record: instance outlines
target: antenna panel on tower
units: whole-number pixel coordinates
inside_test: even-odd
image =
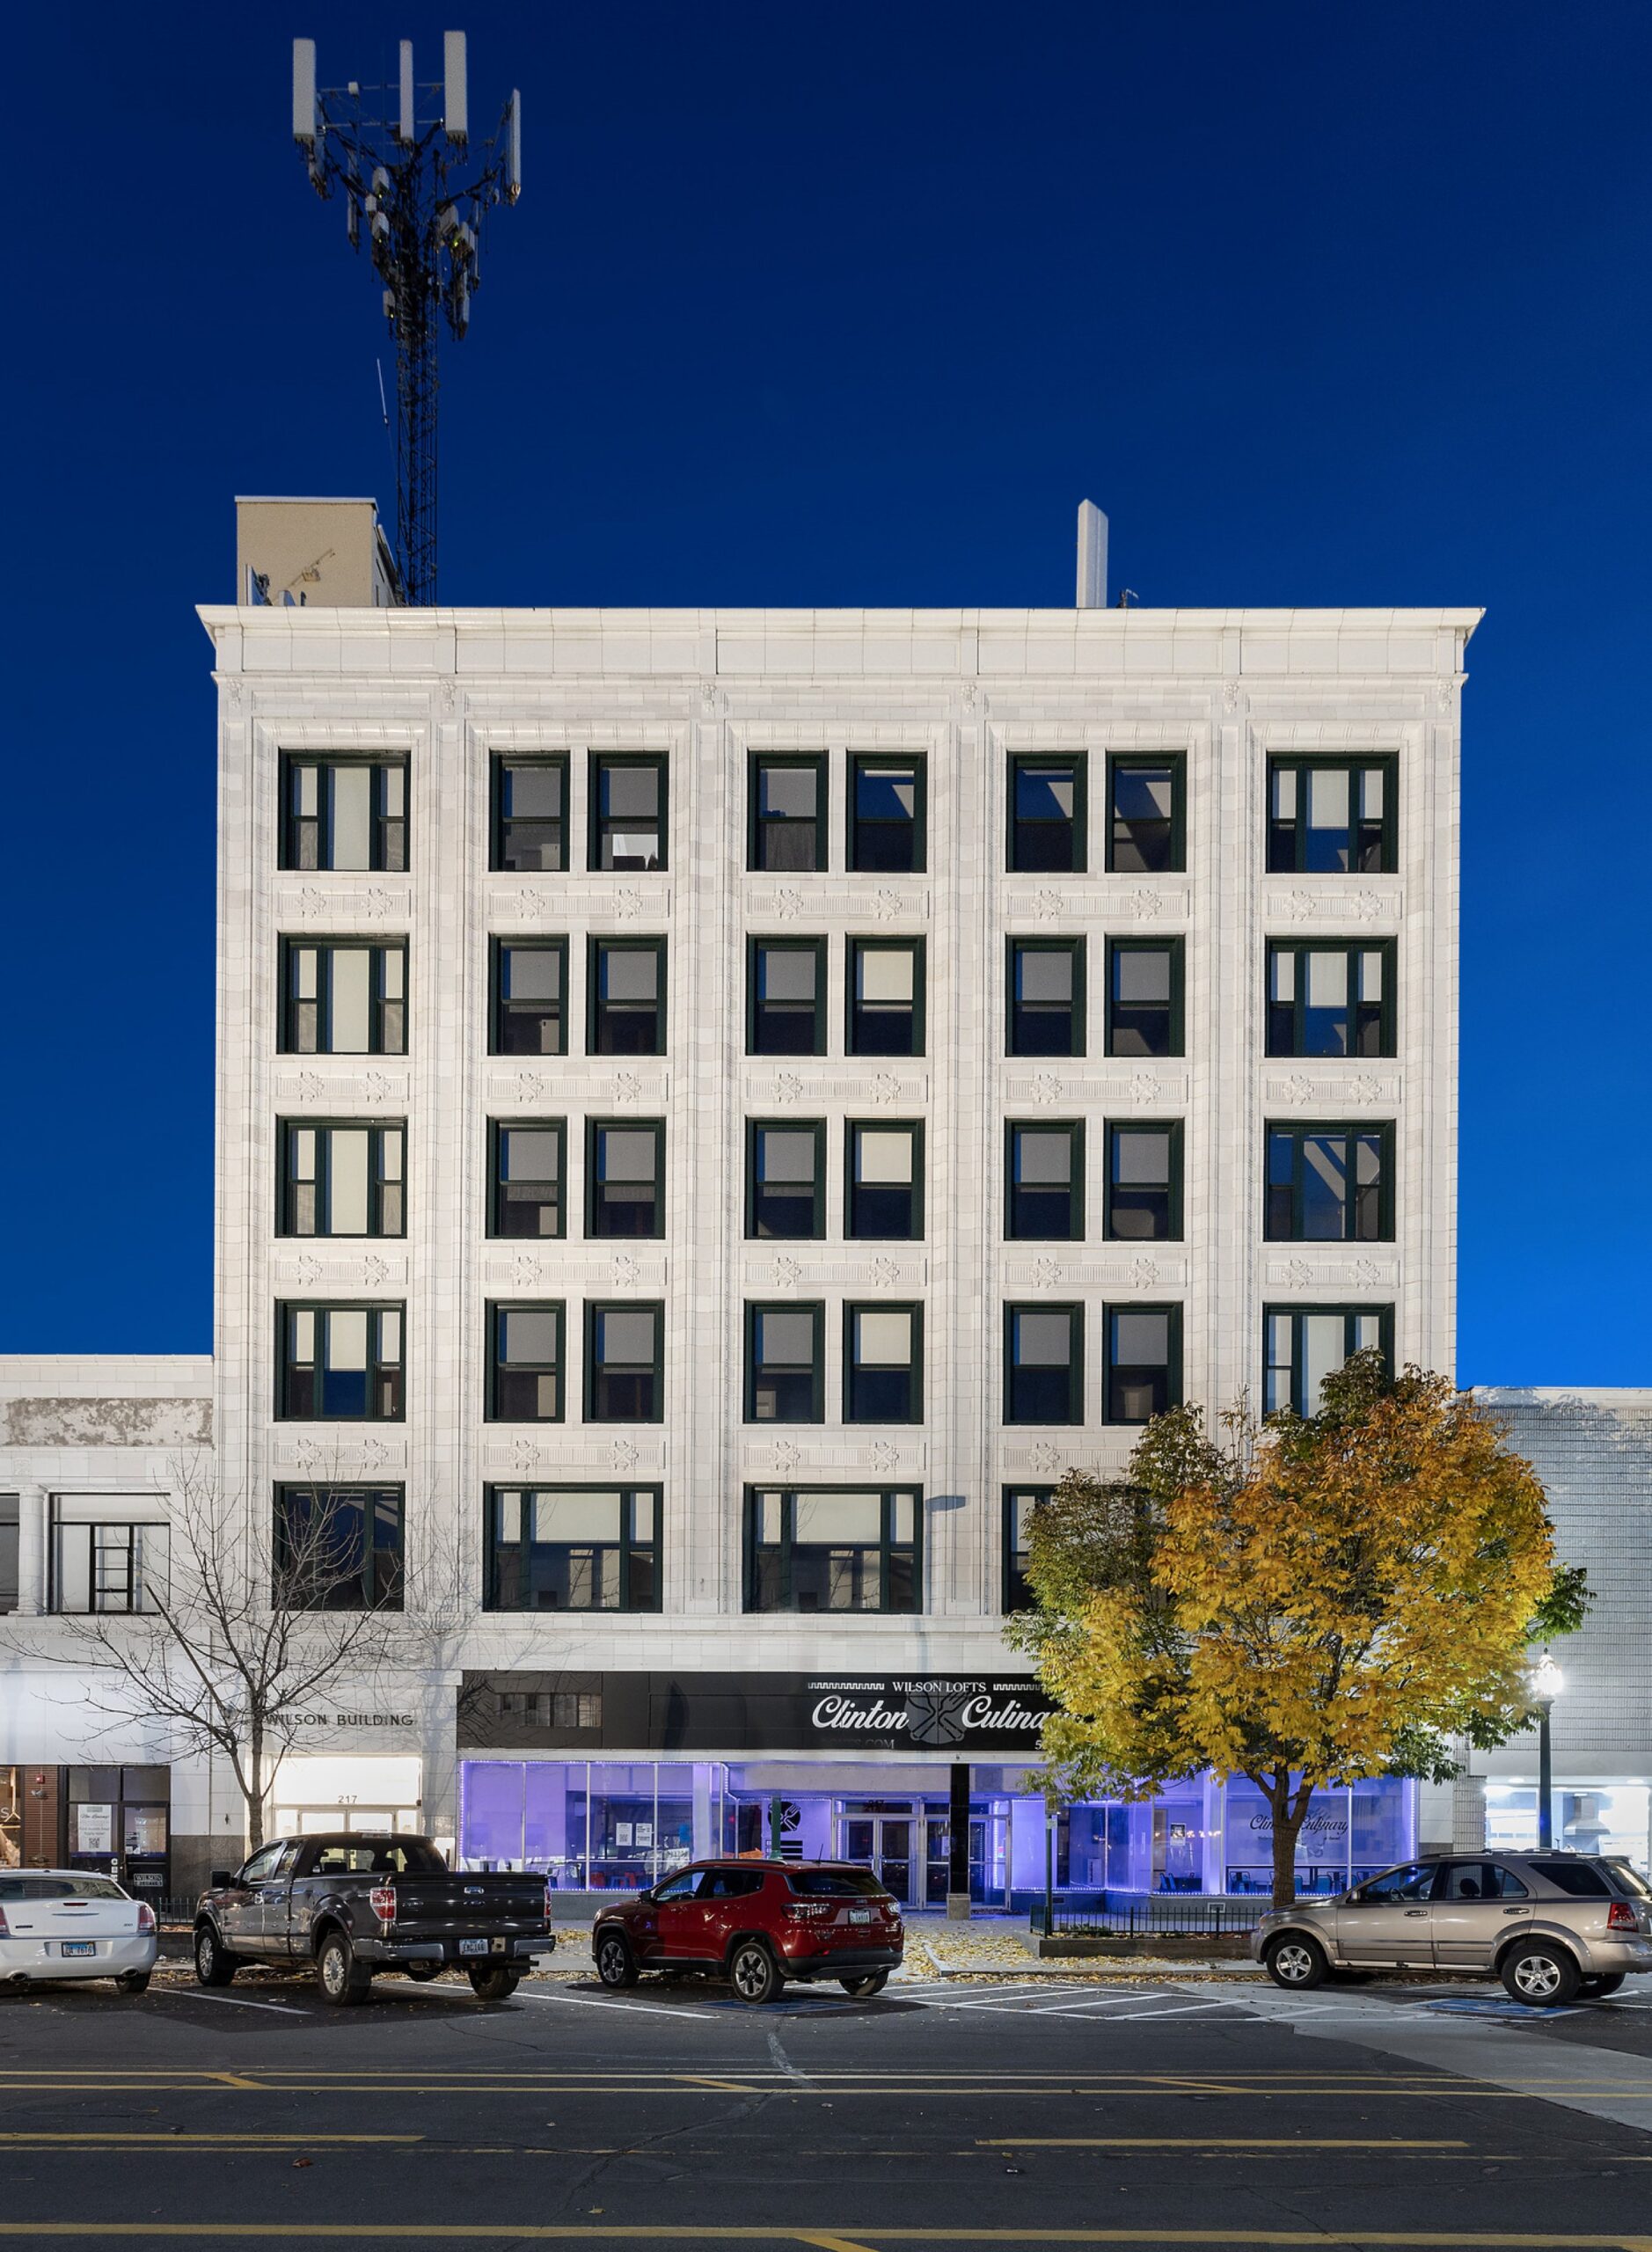
[[[413,47],[411,41],[404,40],[399,43],[399,116],[398,137],[404,143],[412,143],[417,138],[413,70]]]
[[[296,142],[313,147],[317,135],[317,58],[315,40],[296,37],[293,43],[293,133]]]
[[[466,33],[450,31],[443,33],[444,76],[444,128],[450,138],[456,141],[468,140],[468,97]]]
[[[513,203],[519,198],[522,186],[521,157],[521,99],[519,90],[513,89],[507,109],[506,137],[507,141],[506,159],[507,200]]]

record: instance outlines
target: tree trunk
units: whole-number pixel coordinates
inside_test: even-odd
[[[1295,1870],[1297,1842],[1312,1798],[1313,1784],[1305,1779],[1293,1795],[1289,1770],[1278,1770],[1261,1782],[1272,1812],[1272,1905],[1276,1907],[1288,1907],[1296,1898]]]
[[[252,1726],[249,1753],[247,1821],[249,1854],[256,1852],[263,1844],[264,1808],[265,1790],[263,1776],[263,1731],[259,1722],[255,1718]]]

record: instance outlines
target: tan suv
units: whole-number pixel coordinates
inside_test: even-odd
[[[1633,1971],[1652,1971],[1652,1887],[1628,1861],[1558,1851],[1524,1854],[1496,1853],[1420,1860],[1389,1870],[1335,1897],[1304,1899],[1265,1914],[1253,1936],[1252,1951],[1276,1985],[1295,1992],[1316,1986],[1327,1978],[1380,1970],[1430,1970],[1500,1978],[1513,1999],[1537,2007],[1607,1996]]]

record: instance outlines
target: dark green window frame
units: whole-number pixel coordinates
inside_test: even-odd
[[[1341,1318],[1344,1325],[1343,1357],[1360,1349],[1358,1323],[1376,1321],[1376,1349],[1381,1351],[1391,1376],[1393,1369],[1393,1305],[1363,1304],[1265,1304],[1262,1312],[1262,1395],[1265,1415],[1277,1412],[1288,1406],[1299,1415],[1312,1414],[1319,1402],[1304,1403],[1306,1375],[1304,1323],[1314,1317]],[[1275,1323],[1289,1324],[1289,1358],[1280,1359]]]
[[[491,1422],[560,1423],[566,1417],[567,1327],[565,1301],[558,1299],[487,1301],[485,1306],[486,1369],[485,1420]],[[548,1314],[554,1318],[556,1348],[552,1359],[508,1362],[503,1357],[509,1317],[519,1314]],[[515,1410],[503,1388],[515,1371],[538,1376],[548,1373],[553,1378],[553,1405],[550,1412],[524,1415]]]
[[[828,940],[823,936],[792,936],[785,934],[749,933],[746,944],[746,1053],[756,1056],[823,1056],[826,1051],[826,998],[828,975]],[[762,951],[768,948],[813,955],[815,967],[813,1009],[810,1047],[759,1046],[759,962]],[[803,1014],[800,1005],[794,1013],[800,1023]],[[793,1013],[787,1010],[787,1021]]]
[[[1103,1422],[1115,1425],[1139,1426],[1150,1421],[1152,1415],[1181,1404],[1183,1396],[1183,1309],[1179,1302],[1108,1304],[1104,1309],[1104,1384]],[[1134,1362],[1122,1358],[1119,1324],[1139,1316],[1166,1317],[1166,1357],[1165,1361]],[[1128,1397],[1124,1371],[1132,1368],[1160,1369],[1165,1371],[1166,1399],[1144,1415],[1135,1412],[1136,1404]]]
[[[1268,873],[1349,874],[1396,873],[1398,866],[1398,757],[1393,754],[1340,754],[1271,756],[1268,761],[1265,859]],[[1312,775],[1340,771],[1349,778],[1347,828],[1311,832],[1305,814],[1309,781]],[[1310,846],[1313,834],[1343,837],[1347,869],[1315,867]],[[1368,775],[1376,777],[1382,808],[1374,817],[1367,814]],[[1279,812],[1282,798],[1288,794],[1295,802],[1288,815]]]
[[[1264,1125],[1264,1239],[1274,1241],[1393,1241],[1394,1238],[1394,1122],[1391,1121],[1304,1122],[1269,1120]],[[1342,1141],[1345,1193],[1342,1201],[1344,1227],[1341,1235],[1309,1234],[1305,1226],[1306,1176],[1305,1145],[1310,1140]],[[1362,1227],[1362,1195],[1357,1178],[1357,1143],[1374,1138],[1378,1144],[1378,1176],[1374,1197],[1366,1200],[1366,1209],[1374,1212],[1375,1226]],[[1290,1181],[1276,1183],[1274,1178],[1276,1142],[1289,1145]]]
[[[817,1424],[824,1421],[824,1302],[775,1301],[747,1301],[743,1318],[744,1385],[744,1422],[767,1428],[787,1424]],[[806,1415],[762,1415],[758,1413],[757,1386],[766,1364],[760,1367],[757,1354],[760,1318],[776,1314],[805,1316],[810,1320],[809,1402]]]
[[[1268,940],[1266,950],[1266,1053],[1269,1056],[1330,1060],[1393,1057],[1396,1053],[1396,998],[1397,942],[1393,939],[1364,940]],[[1348,1043],[1341,1049],[1312,1048],[1306,1044],[1309,1007],[1306,960],[1314,955],[1340,955],[1346,957],[1344,1012],[1348,1025]],[[1368,959],[1376,961],[1381,996],[1373,1004],[1366,991],[1372,976]],[[1288,981],[1282,979],[1280,967],[1288,956],[1292,963]],[[1286,998],[1275,998],[1283,981],[1290,983]]]
[[[1027,1539],[1032,1510],[1052,1499],[1055,1488],[1049,1485],[1022,1485],[1002,1487],[1001,1610],[1006,1616],[1036,1608],[1036,1598],[1026,1577]]]
[[[406,939],[374,940],[354,936],[281,936],[279,941],[281,1054],[406,1054],[408,949]],[[333,989],[337,958],[344,953],[365,953],[369,957],[368,1046],[363,1049],[334,1048]],[[314,954],[314,963],[307,966],[305,957]]]
[[[745,1234],[747,1239],[771,1242],[823,1239],[825,1233],[825,1121],[818,1119],[759,1117],[746,1121]],[[805,1233],[781,1235],[759,1233],[758,1145],[760,1135],[770,1132],[807,1134],[813,1139],[814,1152],[812,1182],[812,1224]]]
[[[560,1117],[490,1120],[488,1123],[488,1203],[487,1233],[488,1239],[531,1242],[559,1240],[567,1237],[568,1203],[567,1121]],[[515,1230],[506,1227],[505,1216],[511,1208],[502,1166],[506,1154],[505,1137],[514,1133],[552,1134],[557,1142],[556,1225],[550,1232]]]
[[[595,1480],[576,1485],[546,1482],[487,1485],[484,1495],[485,1611],[522,1613],[545,1612],[579,1615],[658,1612],[662,1607],[661,1553],[663,1488],[658,1484],[610,1486]],[[617,1550],[617,1604],[523,1601],[537,1593],[533,1552],[565,1552],[565,1555]],[[539,1500],[565,1495],[614,1496],[618,1503],[617,1540],[610,1542],[574,1538],[542,1542],[535,1539],[535,1506]],[[518,1600],[508,1600],[507,1583],[514,1567]]]
[[[583,1420],[588,1423],[662,1422],[664,1418],[664,1350],[665,1308],[663,1300],[605,1299],[586,1300],[583,1310]],[[619,1368],[647,1370],[652,1383],[652,1412],[632,1415],[599,1415],[596,1411],[597,1386],[600,1373],[596,1349],[599,1321],[610,1315],[643,1312],[653,1315],[653,1350],[649,1362],[602,1364]]]
[[[748,869],[773,874],[823,872],[828,868],[828,758],[823,752],[796,753],[749,749],[748,756]],[[767,771],[808,771],[814,775],[815,809],[812,824],[797,816],[765,816],[763,801],[762,776]],[[767,858],[765,838],[771,833],[778,842],[808,828],[813,827],[813,858],[807,864],[784,856]]]
[[[1007,761],[1007,825],[1005,866],[1010,873],[1081,874],[1087,871],[1087,799],[1088,753],[1052,751],[1047,754],[1027,752],[1012,754]],[[1071,822],[1027,820],[1026,837],[1018,814],[1019,783],[1022,774],[1042,769],[1069,771],[1072,776],[1073,804]],[[1068,831],[1071,853],[1067,859],[1042,857],[1034,848],[1042,842],[1053,837],[1057,830]]]
[[[1106,1240],[1132,1242],[1181,1241],[1184,1235],[1184,1125],[1181,1119],[1108,1119],[1106,1123],[1106,1147],[1104,1236]],[[1164,1133],[1169,1135],[1169,1177],[1167,1186],[1167,1226],[1164,1233],[1144,1232],[1122,1225],[1127,1217],[1122,1193],[1129,1186],[1116,1180],[1117,1137],[1138,1133]]]
[[[570,763],[567,752],[543,754],[495,751],[491,759],[490,788],[490,869],[495,872],[564,873],[567,870],[570,822]],[[559,782],[560,812],[553,823],[548,815],[513,814],[508,806],[509,781],[517,772],[556,772]],[[542,855],[546,844],[554,837],[554,857],[548,860],[542,857],[530,861],[508,857],[516,830],[548,832],[537,848]]]
[[[1087,992],[1085,939],[1011,937],[1006,940],[1005,1023],[1005,1055],[1020,1057],[1083,1057],[1087,1053]],[[1034,1003],[1022,1004],[1020,964],[1025,959],[1039,956],[1066,956],[1071,961],[1071,995],[1065,1014],[1068,1044],[1061,1046],[1040,1044],[1038,1035],[1045,1020],[1053,1022],[1058,1012],[1038,1010]]]
[[[1038,1118],[1005,1120],[1004,1237],[1006,1241],[1083,1241],[1085,1236],[1085,1133],[1084,1122]],[[1018,1155],[1021,1137],[1027,1135],[1063,1136],[1069,1144],[1068,1226],[1056,1231],[1027,1224],[1042,1217],[1035,1209],[1023,1209],[1030,1198],[1044,1194],[1053,1198],[1056,1191],[1017,1181]]]
[[[924,1495],[920,1486],[881,1488],[876,1483],[788,1486],[778,1483],[747,1485],[744,1500],[745,1609],[749,1613],[799,1612],[793,1559],[796,1502],[836,1494],[879,1495],[881,1527],[876,1552],[879,1601],[872,1605],[812,1609],[807,1615],[828,1618],[869,1613],[917,1613],[924,1609]],[[762,1601],[764,1564],[769,1554],[774,1554],[774,1601]],[[773,1503],[778,1538],[771,1542],[763,1539],[765,1502]],[[910,1539],[899,1538],[903,1515],[910,1524]]]
[[[585,1127],[585,1234],[587,1240],[659,1240],[665,1236],[666,1121],[658,1117],[588,1117]],[[648,1133],[654,1143],[654,1182],[653,1225],[646,1229],[625,1231],[598,1227],[599,1192],[603,1185],[598,1162],[598,1136],[608,1133]]]
[[[0,1614],[16,1612],[20,1597],[20,1496],[16,1494],[0,1494]]]
[[[282,1299],[276,1303],[276,1420],[351,1422],[405,1421],[406,1415],[406,1321],[404,1301]],[[366,1347],[360,1410],[327,1406],[327,1379],[355,1373],[334,1366],[323,1347],[331,1345],[333,1317],[359,1314],[366,1316]]]
[[[922,1057],[926,1052],[926,941],[922,936],[911,938],[850,937],[845,946],[845,1055]],[[859,1042],[858,991],[860,962],[876,954],[910,953],[913,962],[910,1049],[861,1045]]]
[[[1185,752],[1155,752],[1109,753],[1107,761],[1107,814],[1105,863],[1109,873],[1181,873],[1187,867],[1187,760]],[[1167,771],[1171,781],[1171,809],[1161,857],[1143,854],[1129,837],[1128,818],[1119,814],[1117,782],[1121,775]]]
[[[1110,1056],[1140,1057],[1146,1060],[1185,1056],[1186,1050],[1185,1025],[1186,949],[1182,936],[1166,938],[1109,937],[1107,941],[1107,1016],[1106,1052]],[[1167,1047],[1142,1049],[1117,1044],[1129,1030],[1120,1020],[1120,1012],[1136,1005],[1117,999],[1117,964],[1129,954],[1167,953],[1170,961]]]
[[[404,872],[407,869],[409,763],[406,753],[354,754],[282,752],[281,761],[281,813],[279,867],[285,872]],[[369,857],[365,869],[335,867],[337,775],[346,769],[369,773]],[[314,774],[313,786],[306,787],[304,775]]]
[[[846,1241],[918,1241],[925,1234],[925,1123],[919,1118],[849,1118],[844,1121],[844,1232]],[[875,1189],[875,1183],[857,1183],[856,1174],[860,1138],[865,1133],[905,1133],[910,1140],[912,1174],[910,1194],[910,1225],[903,1230],[887,1231],[860,1225],[860,1188]]]
[[[283,1118],[277,1121],[277,1235],[304,1239],[362,1240],[405,1238],[406,1232],[406,1122],[401,1119]],[[333,1137],[339,1132],[362,1132],[368,1136],[367,1226],[360,1232],[301,1225],[303,1189],[311,1189],[314,1219],[332,1218]]]
[[[851,871],[860,873],[926,873],[927,758],[924,753],[900,754],[888,753],[851,753],[847,761],[845,831],[847,839],[846,865]],[[874,817],[862,818],[859,808],[859,777],[881,772],[912,776],[914,793],[913,815],[910,823],[885,822]],[[878,857],[878,839],[886,833],[892,836],[902,828],[910,830],[910,859]]]
[[[276,1595],[286,1598],[280,1608],[319,1611],[399,1611],[403,1608],[406,1523],[406,1490],[399,1485],[283,1482],[274,1488],[273,1556]],[[341,1509],[359,1517],[360,1557],[351,1569],[327,1576],[327,1558],[333,1546],[333,1528],[326,1520],[296,1543],[292,1533],[296,1510],[304,1504],[324,1508],[335,1524]]]
[[[1081,1425],[1085,1419],[1085,1309],[1081,1301],[1011,1301],[1004,1306],[1003,1339],[1004,1393],[1002,1418],[1005,1425],[1046,1427]],[[1065,1367],[1065,1400],[1055,1403],[1065,1408],[1064,1413],[1035,1415],[1025,1412],[1034,1402],[1018,1398],[1017,1371],[1021,1368],[1057,1370],[1059,1363],[1020,1363],[1016,1356],[1019,1323],[1023,1317],[1057,1314],[1067,1317],[1069,1356]]]
[[[669,866],[669,757],[664,753],[617,753],[592,751],[589,755],[588,772],[588,862],[590,871],[618,874],[665,871]],[[608,773],[650,767],[657,771],[656,854],[640,869],[625,861],[618,866],[604,858],[604,844],[610,837],[625,834],[627,816],[605,815],[603,809],[603,782]]]
[[[565,1056],[568,1053],[569,1003],[568,940],[566,935],[550,937],[498,935],[490,940],[489,1020],[490,1055]],[[508,1025],[518,1020],[513,1016],[511,998],[504,991],[506,956],[515,952],[551,954],[559,959],[559,997],[556,1009],[557,1044],[552,1048],[508,1047],[506,1043]],[[537,1012],[542,1017],[551,1014],[548,1009]],[[526,1013],[520,1021],[529,1021]]]
[[[842,1420],[845,1424],[909,1427],[925,1422],[924,1305],[920,1301],[846,1301],[843,1307],[843,1380]],[[903,1364],[859,1362],[856,1354],[857,1324],[860,1318],[902,1314],[909,1319],[910,1358]],[[880,1371],[903,1367],[908,1391],[907,1412],[895,1415],[864,1413],[856,1400],[859,1378],[874,1378]]]
[[[667,1053],[668,942],[664,935],[634,937],[603,932],[588,939],[586,991],[587,1013],[587,1054],[591,1056],[662,1055]],[[603,991],[604,964],[609,954],[652,954],[656,961],[655,991],[652,1008],[628,1008],[623,996],[615,1001],[605,1000]],[[632,1041],[632,1026],[645,1032],[646,1038]]]

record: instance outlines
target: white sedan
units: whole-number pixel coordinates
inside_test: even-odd
[[[156,1916],[149,1904],[132,1897],[111,1877],[73,1870],[0,1870],[0,1981],[16,1987],[77,1978],[113,1978],[120,1992],[135,1995],[146,1990],[159,1950]]]

